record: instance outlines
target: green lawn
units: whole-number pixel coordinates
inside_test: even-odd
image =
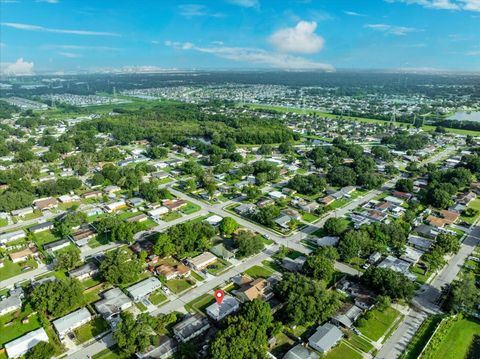
[[[92,356],[92,359],[114,359],[121,358],[119,354],[118,353],[117,354],[118,350],[116,346],[109,348],[107,348],[96,354]]]
[[[2,227],[8,225],[8,220],[3,218],[0,218],[0,227]]]
[[[101,317],[97,317],[88,323],[74,330],[77,344],[81,344],[108,330],[109,326],[107,322]]]
[[[36,314],[30,315],[32,313],[32,309],[26,309],[20,312],[13,312],[0,317],[0,328],[2,328],[0,331],[0,347],[3,347],[4,344],[25,334],[26,333],[36,329],[41,326],[38,316]],[[22,320],[28,316],[28,323],[22,324]]]
[[[266,278],[270,277],[273,273],[273,271],[266,267],[256,265],[252,267],[245,271],[245,275],[246,274],[253,278],[257,278],[259,277]]]
[[[35,260],[31,259],[29,259],[26,261],[21,262],[17,263],[13,263],[10,259],[5,259],[4,262],[4,267],[0,269],[0,281],[2,281],[12,277],[20,274],[25,272],[27,271],[22,271],[22,269],[27,267],[31,267],[32,269],[37,268],[37,264]]]
[[[107,244],[110,242],[110,238],[111,238],[109,233],[101,233],[103,234],[99,234],[93,238],[88,241],[88,246],[91,248],[99,247],[99,246]]]
[[[166,282],[167,287],[174,293],[176,294],[182,292],[186,290],[192,286],[186,279],[173,279]]]
[[[44,245],[59,239],[49,230],[48,230],[33,234],[33,239],[41,249],[43,246]]]
[[[167,297],[166,297],[161,289],[158,290],[150,295],[148,299],[152,304],[157,305],[167,300]]]
[[[463,318],[455,322],[450,328],[443,339],[437,346],[436,350],[432,352],[433,358],[465,359],[467,353],[475,335],[480,337],[480,320],[471,318]]]
[[[466,215],[461,215],[460,220],[465,222],[469,224],[473,224],[480,216],[480,198],[474,199],[476,200],[471,201],[468,207],[476,210],[479,212],[474,216],[470,217],[464,216]]]
[[[187,215],[194,213],[200,210],[202,208],[198,205],[190,202],[188,202],[188,204],[181,209],[181,212]]]
[[[215,302],[215,297],[214,299],[213,292],[211,293],[206,293],[190,302],[185,305],[185,309],[190,312],[202,312],[206,309],[205,308]]]
[[[303,213],[302,219],[305,221],[310,223],[313,222],[319,218],[313,214],[309,213],[305,213],[304,215]]]
[[[362,337],[355,334],[352,334],[350,338],[347,340],[350,345],[364,352],[368,353],[369,351],[373,349],[373,344],[372,344],[368,341]]]
[[[387,331],[394,322],[400,313],[395,309],[390,307],[383,311],[379,311],[378,309],[374,309],[368,313],[365,320],[360,320],[357,326],[361,333],[371,339],[375,341],[379,340]]]
[[[349,347],[342,341],[341,340],[340,344],[330,351],[324,356],[321,358],[328,359],[362,359],[362,355],[356,351]]]
[[[219,258],[217,261],[207,266],[206,271],[211,274],[213,275],[217,275],[224,271],[229,265],[230,267],[230,263],[224,260]]]
[[[142,303],[140,302],[138,302],[134,304],[138,307],[137,308],[142,312],[146,312],[147,311],[147,307]]]
[[[191,276],[197,281],[203,281],[204,279],[201,275],[196,272],[192,270],[191,272]]]
[[[176,219],[181,218],[182,216],[180,213],[176,212],[171,212],[165,215],[161,218],[162,220],[167,222],[172,221]]]

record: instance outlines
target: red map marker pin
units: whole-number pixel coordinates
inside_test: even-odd
[[[214,296],[216,300],[219,305],[221,304],[224,298],[225,294],[223,290],[219,289],[214,292]]]

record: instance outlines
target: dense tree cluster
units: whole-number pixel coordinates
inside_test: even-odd
[[[84,304],[83,289],[80,283],[74,279],[67,278],[62,280],[49,281],[36,286],[33,289],[29,294],[28,298],[33,308],[44,315],[49,315],[53,317],[58,317],[66,314]]]
[[[288,183],[288,187],[302,194],[306,195],[310,195],[317,194],[325,189],[326,185],[326,181],[322,178],[317,175],[313,174],[308,175],[304,176],[299,175],[295,175]]]
[[[121,247],[120,249],[107,252],[99,267],[101,273],[105,280],[112,284],[119,285],[125,285],[137,281],[142,271],[142,263],[129,251]]]
[[[264,248],[264,244],[262,239],[260,235],[256,235],[256,234],[249,231],[242,231],[235,236],[235,244],[238,248],[236,255],[239,258],[249,257],[250,256],[259,253]]]
[[[214,359],[232,359],[243,358],[247,359],[264,358],[268,348],[268,338],[273,335],[278,327],[274,322],[270,307],[267,303],[257,299],[251,302],[245,303],[238,314],[228,317],[220,330],[211,344],[210,349],[210,357]]]
[[[302,275],[287,273],[283,275],[282,279],[274,288],[276,295],[286,303],[282,311],[285,316],[285,320],[289,323],[295,325],[302,325],[308,323],[316,323],[323,322],[334,314],[341,304],[341,296],[338,292],[327,290],[323,281],[319,281]]]
[[[173,226],[168,228],[166,232],[158,234],[154,246],[154,252],[162,257],[172,255],[174,254],[179,257],[182,258],[195,255],[203,252],[209,249],[212,244],[211,240],[215,234],[215,230],[210,224],[203,222],[192,222],[190,221]]]
[[[382,138],[382,144],[393,145],[398,150],[406,151],[407,150],[419,150],[424,148],[428,145],[429,141],[428,137],[422,134],[410,134],[405,131],[394,134],[395,135],[389,136]]]
[[[415,284],[412,282],[402,274],[387,268],[383,268],[369,267],[361,278],[363,282],[374,291],[382,295],[388,296],[392,299],[404,299],[409,300],[413,296],[415,289]]]

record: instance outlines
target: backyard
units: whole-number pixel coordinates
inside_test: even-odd
[[[18,263],[14,263],[9,259],[4,259],[4,264],[3,268],[0,268],[0,281],[2,281],[33,269],[37,267],[37,263],[35,260],[31,259]]]
[[[32,313],[32,309],[25,309],[21,311],[17,311],[4,315],[0,317],[0,327],[5,328],[0,331],[0,348],[6,343],[21,336],[26,333],[35,329],[39,328],[41,326],[37,315]],[[28,322],[22,323],[25,318],[28,318]]]
[[[255,279],[256,278],[263,277],[261,278],[266,278],[270,277],[273,273],[273,271],[268,268],[261,266],[256,265],[252,267],[245,271],[245,275],[246,274]]]
[[[379,340],[382,336],[386,334],[388,330],[393,324],[399,315],[400,314],[395,308],[389,307],[381,312],[379,309],[374,309],[369,312],[361,319],[360,318],[357,324],[357,327],[362,334],[374,341]]]
[[[349,346],[343,341],[341,341],[340,344],[330,351],[322,358],[327,359],[361,359],[362,355],[360,353],[353,349]]]

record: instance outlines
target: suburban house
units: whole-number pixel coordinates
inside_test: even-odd
[[[228,250],[223,243],[220,243],[210,248],[210,252],[211,252],[218,257],[222,258],[227,260],[234,257],[235,255],[232,251]]]
[[[409,235],[408,238],[408,244],[413,247],[422,250],[426,251],[430,249],[433,245],[433,241],[417,236],[413,235]]]
[[[127,218],[125,221],[128,223],[133,223],[135,222],[140,223],[145,221],[149,218],[143,213]]]
[[[104,208],[106,212],[111,213],[112,213],[126,207],[127,205],[125,201],[123,200],[119,200],[105,205]]]
[[[156,345],[152,345],[148,346],[146,350],[142,353],[135,353],[135,357],[139,359],[164,359],[171,358],[177,350],[177,344],[175,340],[165,335],[163,335],[155,339]]]
[[[217,226],[222,222],[223,218],[220,216],[216,215],[212,215],[203,221],[213,226]]]
[[[301,344],[297,344],[296,346],[292,348],[284,355],[282,359],[319,359],[320,357],[316,352],[308,349],[308,348]]]
[[[23,217],[34,212],[33,207],[27,207],[20,209],[11,211],[11,215],[15,217]]]
[[[282,261],[281,266],[285,269],[291,272],[300,272],[306,260],[306,257],[302,256],[299,257],[295,259],[294,259],[287,257],[285,257]]]
[[[126,289],[130,297],[135,301],[141,300],[149,295],[158,289],[162,286],[161,282],[155,277],[150,277],[137,283],[131,286]]]
[[[84,225],[76,231],[70,236],[72,240],[77,246],[81,247],[87,245],[88,241],[96,236],[97,233],[93,227],[89,225]]]
[[[29,232],[33,233],[37,233],[52,229],[53,229],[54,225],[53,222],[43,222],[45,223],[40,223],[31,227],[28,228]]]
[[[172,199],[167,199],[162,201],[162,205],[166,207],[171,211],[176,211],[180,209],[188,204],[185,200],[180,199],[176,199],[170,200]]]
[[[155,269],[157,274],[157,275],[162,276],[167,280],[169,280],[177,278],[181,278],[190,276],[191,273],[190,268],[180,263],[181,264],[173,265],[163,264],[159,266]]]
[[[235,312],[239,309],[239,301],[235,298],[226,294],[221,304],[215,303],[212,304],[206,308],[206,313],[213,319],[217,321],[221,320],[227,316]]]
[[[25,238],[26,236],[25,232],[22,230],[19,230],[11,232],[3,233],[0,236],[0,244],[4,244],[21,239]]]
[[[9,358],[19,358],[26,354],[28,351],[40,342],[49,342],[48,336],[43,327],[41,327],[22,336],[12,341],[5,344],[4,347]]]
[[[72,243],[67,239],[63,239],[52,242],[43,245],[44,250],[51,254],[52,253],[56,251],[66,247],[70,245]]]
[[[160,207],[153,209],[147,212],[148,215],[152,218],[157,218],[168,213],[169,211],[169,209],[168,208],[164,206],[160,206]]]
[[[114,185],[110,185],[104,188],[104,192],[108,194],[113,194],[122,190],[121,189],[119,186]]]
[[[409,279],[413,281],[417,280],[416,279],[416,276],[412,273],[409,271],[410,263],[392,256],[387,256],[378,266],[378,268],[387,268],[404,275]]]
[[[255,299],[264,299],[269,300],[273,295],[271,289],[267,280],[263,278],[258,278],[253,280],[249,283],[244,284],[241,288],[235,291],[235,295],[241,302],[252,301]]]
[[[15,311],[21,309],[22,305],[22,301],[19,296],[15,295],[10,295],[10,296],[0,301],[0,316],[4,315],[13,311]]]
[[[406,245],[404,254],[402,254],[399,258],[405,261],[414,265],[419,261],[421,257],[425,252],[421,250],[408,246],[407,247]]]
[[[33,246],[33,247],[26,248],[20,251],[8,254],[12,262],[15,263],[21,262],[38,255],[37,250],[37,248]]]
[[[339,328],[329,322],[318,327],[315,333],[310,337],[308,342],[311,347],[316,350],[323,354],[327,352],[337,344],[343,336],[342,332]]]
[[[74,269],[70,271],[69,272],[69,276],[73,278],[75,278],[81,281],[92,277],[99,273],[99,269],[97,265],[93,262],[89,262],[79,267]]]
[[[186,342],[196,337],[210,328],[209,320],[200,313],[197,313],[184,319],[173,327],[173,332],[176,338],[181,342]]]
[[[190,267],[196,270],[200,271],[207,267],[208,265],[212,264],[217,261],[218,258],[213,254],[209,252],[205,252],[195,257],[187,259],[187,261]]]
[[[86,192],[81,196],[85,199],[88,199],[97,198],[102,196],[102,192],[97,190],[93,191]]]
[[[33,203],[35,207],[36,208],[42,211],[52,209],[57,207],[58,206],[58,202],[57,199],[50,197],[51,198],[40,199],[33,202]]]
[[[53,321],[52,323],[55,329],[59,336],[60,340],[64,339],[65,335],[71,332],[77,328],[87,323],[93,319],[93,318],[89,311],[85,308],[81,308],[60,318]]]
[[[341,326],[345,328],[350,329],[358,318],[363,312],[364,310],[353,304],[346,303],[335,316],[331,319],[334,324]]]
[[[133,304],[129,297],[126,295],[118,288],[113,288],[103,293],[100,295],[104,298],[94,303],[94,306],[97,312],[101,314],[103,318],[109,321],[113,320],[124,310],[130,308]]]

